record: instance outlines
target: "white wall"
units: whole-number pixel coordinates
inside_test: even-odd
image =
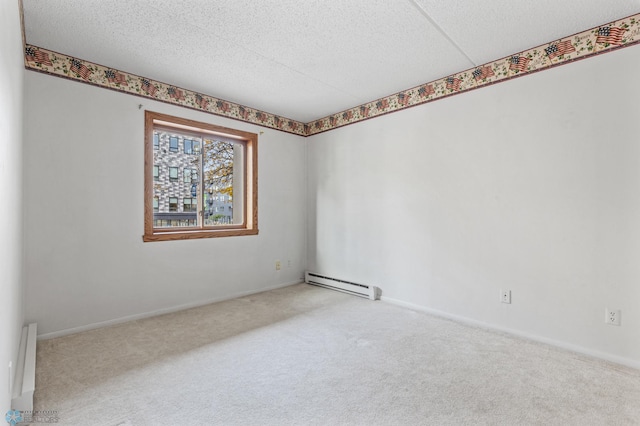
[[[27,71],[25,75],[25,228],[25,278],[26,316],[31,321],[38,321],[40,333],[50,336],[119,320],[241,295],[300,281],[304,270],[306,243],[305,142],[301,137],[33,72]],[[259,235],[197,240],[143,243],[143,133],[145,109],[259,133],[258,152],[259,203]],[[275,272],[275,260],[281,260],[284,269]]]
[[[309,270],[380,285],[386,298],[500,328],[640,367],[640,114],[640,80],[640,47],[636,46],[314,136],[308,139]],[[604,324],[605,307],[623,310],[621,328]],[[499,303],[499,289],[511,289],[514,303],[507,305]]]
[[[23,321],[22,280],[22,155],[23,80],[24,66],[18,2],[14,0],[1,0],[0,5],[0,207],[0,401],[0,412],[2,416],[9,410],[11,398],[8,384],[10,380],[8,365],[12,361],[14,377],[21,329]]]

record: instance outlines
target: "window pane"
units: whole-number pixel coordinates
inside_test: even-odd
[[[153,139],[154,150],[157,150],[159,147],[159,134],[154,132]]]
[[[171,138],[170,136],[170,151],[175,152],[179,151],[178,150],[178,139],[176,136],[172,136]]]
[[[197,210],[197,203],[196,198],[184,198],[183,201],[183,211],[188,212],[196,212]]]
[[[214,226],[243,223],[244,218],[240,215],[224,214],[226,208],[232,205],[231,197],[238,192],[242,193],[242,158],[244,146],[240,143],[214,139],[203,139],[203,169],[205,210],[204,219],[205,226]],[[236,210],[242,212],[241,206]],[[240,195],[237,200],[243,199]],[[235,175],[239,178],[234,179]]]
[[[153,215],[154,227],[170,228],[175,227],[199,227],[197,214],[198,208],[197,196],[201,193],[198,183],[201,156],[192,150],[196,146],[200,146],[200,139],[190,136],[182,135],[174,131],[159,130],[154,133],[158,135],[159,141],[168,140],[171,149],[175,154],[160,150],[154,153],[155,161],[161,163],[154,165],[159,173],[160,166],[168,170],[168,181],[165,176],[161,179],[155,175],[154,197],[159,199],[158,204],[154,204]],[[182,143],[185,153],[189,156],[184,155],[179,149]],[[179,177],[182,171],[182,178]]]
[[[155,181],[159,180],[159,166],[155,165],[153,167],[153,175]]]

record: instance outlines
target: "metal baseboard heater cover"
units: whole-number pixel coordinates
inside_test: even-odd
[[[380,300],[381,291],[378,287],[370,285],[356,283],[340,279],[330,277],[312,272],[307,271],[305,274],[305,282],[309,284],[315,285],[359,296],[368,298],[372,300]]]

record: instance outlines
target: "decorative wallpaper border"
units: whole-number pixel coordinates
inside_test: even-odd
[[[306,136],[304,123],[189,90],[83,60],[28,44],[25,47],[25,68],[57,76],[62,77],[101,87],[193,109],[299,135]]]
[[[27,44],[25,48],[25,67],[29,69],[151,99],[157,100],[303,136],[309,136],[407,108],[423,104],[485,86],[530,74],[610,51],[640,43],[640,13],[613,22],[470,69],[343,111],[306,124],[224,100],[100,65]]]
[[[640,13],[595,28],[482,65],[358,106],[307,124],[306,135],[310,136],[360,121],[441,99],[446,97],[547,69],[623,47],[627,47],[640,42]]]

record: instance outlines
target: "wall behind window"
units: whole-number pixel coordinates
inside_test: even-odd
[[[303,275],[306,245],[305,178],[305,142],[300,137],[161,103],[122,94],[32,72],[25,72],[26,132],[25,162],[26,280],[26,313],[28,320],[39,321],[39,332],[48,334],[91,327],[106,322],[223,299],[298,282]],[[198,240],[143,243],[143,143],[144,109],[264,134],[259,136],[259,235]],[[279,272],[275,271],[275,260],[281,260],[283,267]]]
[[[640,73],[639,47],[633,47],[368,121],[309,138],[308,237],[310,270],[380,286],[385,297],[553,342],[640,366],[640,260],[640,81],[631,77]],[[613,327],[603,323],[606,306],[622,310],[622,327]],[[499,303],[499,289],[511,289],[513,302],[510,306]]]

